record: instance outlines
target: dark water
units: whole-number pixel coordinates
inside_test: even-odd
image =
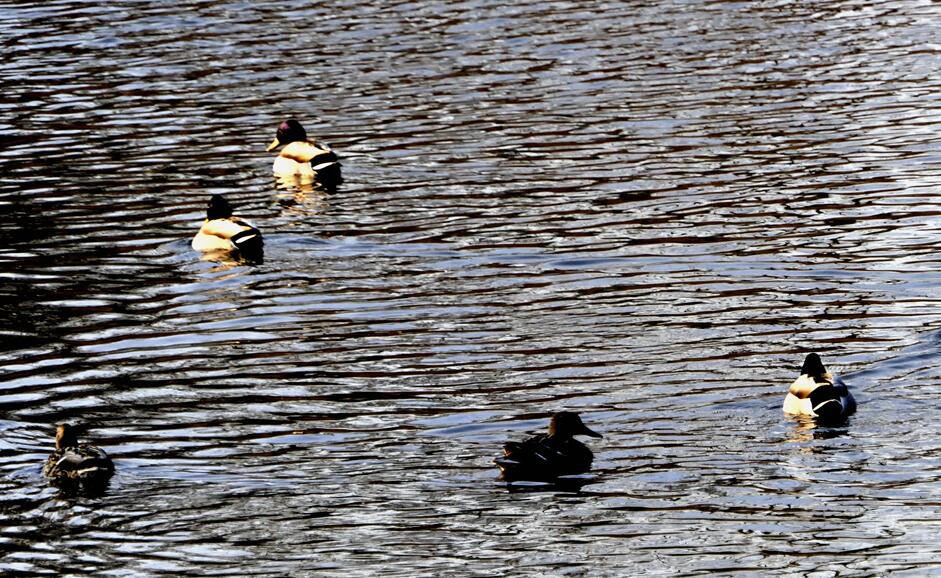
[[[617,2],[613,3],[339,2],[312,4],[229,2],[84,2],[0,3],[0,456],[0,572],[12,575],[133,576],[872,576],[941,576],[941,369],[941,258],[941,175],[941,6],[926,2]],[[597,479],[579,492],[507,492],[490,462],[504,440],[544,428],[548,411],[578,410],[606,439],[594,441]],[[294,115],[342,156],[345,182],[336,193],[277,188],[264,147],[285,115]],[[67,498],[46,485],[40,471],[56,422],[78,422],[116,458],[118,473],[102,497]],[[779,405],[806,352],[814,350],[848,379],[861,407],[845,428],[818,428],[784,418]],[[204,261],[188,247],[211,193],[224,194],[267,235],[266,259],[259,267]]]

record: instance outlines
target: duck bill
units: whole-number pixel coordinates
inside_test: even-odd
[[[604,438],[600,433],[598,433],[583,425],[582,430],[578,433],[596,438]]]
[[[265,151],[270,151],[280,146],[280,142],[276,137],[268,146]]]

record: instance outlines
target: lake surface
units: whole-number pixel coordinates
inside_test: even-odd
[[[279,2],[0,2],[0,574],[59,576],[941,576],[941,257],[941,6],[928,2],[377,2],[283,3]],[[509,491],[491,462],[505,441],[545,429],[549,412],[575,410],[596,430],[594,479],[580,490]],[[46,484],[40,471],[58,422],[80,423],[116,460],[118,471],[104,496],[69,497]],[[340,153],[345,181],[336,192],[278,186],[265,148],[287,115]],[[823,428],[784,417],[779,405],[810,350],[851,384],[861,409],[844,427]],[[265,261],[256,266],[204,260],[188,247],[210,194],[222,193],[266,234]]]

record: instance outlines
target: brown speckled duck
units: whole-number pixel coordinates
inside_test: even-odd
[[[79,444],[75,428],[69,424],[59,424],[56,430],[56,449],[46,460],[43,470],[44,475],[55,484],[76,487],[80,486],[87,489],[96,489],[104,486],[114,472],[114,466],[112,461],[102,449],[88,444]]]
[[[335,186],[341,182],[340,167],[337,156],[327,144],[309,138],[303,126],[296,119],[287,119],[279,125],[275,138],[266,150],[271,151],[278,147],[282,147],[273,165],[273,171],[276,176],[287,177],[313,178],[325,184]]]
[[[602,435],[588,428],[577,413],[564,411],[555,414],[551,417],[548,433],[537,435],[521,442],[507,442],[504,446],[504,456],[494,460],[501,470],[501,479],[508,481],[552,481],[560,476],[587,473],[590,469],[594,458],[591,450],[581,442],[575,439],[575,435],[585,435],[602,439]]]

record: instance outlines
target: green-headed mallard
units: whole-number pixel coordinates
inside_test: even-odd
[[[282,147],[273,165],[273,171],[275,175],[285,177],[311,177],[334,185],[340,182],[340,166],[336,155],[329,146],[312,138],[308,141],[308,135],[300,123],[294,119],[289,119],[282,122],[277,129],[276,136],[266,150],[270,151],[280,146]]]
[[[529,480],[534,481],[552,481],[560,476],[587,473],[590,469],[594,458],[591,450],[581,442],[575,439],[574,435],[585,435],[600,439],[602,435],[588,428],[576,412],[558,412],[551,417],[548,434],[540,434],[521,442],[507,442],[504,446],[504,457],[493,460],[502,471],[501,478],[507,481]]]
[[[826,370],[818,354],[809,353],[803,363],[800,376],[791,384],[783,406],[784,413],[807,416],[829,421],[839,421],[856,411],[856,403],[846,384],[840,379]]]
[[[87,489],[93,489],[102,487],[114,473],[114,466],[112,461],[102,449],[91,445],[78,443],[76,431],[74,427],[68,424],[59,424],[56,430],[56,449],[46,460],[43,470],[44,475],[59,485],[72,486],[81,486]]]
[[[193,249],[203,252],[225,252],[232,253],[249,260],[260,260],[263,252],[263,240],[260,231],[248,222],[244,220],[233,216],[231,206],[223,196],[214,193],[209,201],[207,211],[207,217],[192,242]]]

